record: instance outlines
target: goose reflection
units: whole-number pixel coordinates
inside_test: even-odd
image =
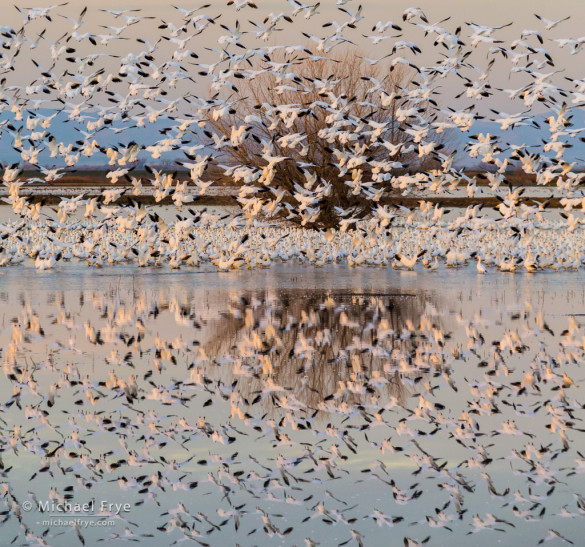
[[[245,378],[238,386],[239,394],[248,401],[263,399],[270,414],[284,405],[299,405],[307,411],[318,410],[334,411],[334,405],[357,407],[373,401],[384,404],[391,400],[402,406],[409,393],[409,385],[419,373],[402,372],[394,365],[402,359],[410,360],[415,348],[413,326],[424,309],[424,298],[419,295],[394,295],[338,293],[327,294],[296,291],[282,291],[242,295],[232,300],[229,311],[210,325],[215,335],[202,346],[204,354],[222,367],[205,366],[205,373],[216,382],[231,384],[234,380]]]
[[[583,457],[578,447],[583,411],[579,365],[583,356],[583,330],[577,318],[550,317],[540,305],[518,302],[508,311],[499,296],[482,314],[461,307],[461,313],[440,313],[423,292],[414,295],[332,291],[206,289],[201,287],[137,286],[124,282],[100,290],[4,291],[0,343],[4,382],[0,383],[0,477],[0,519],[11,537],[57,537],[19,509],[25,500],[127,499],[135,512],[118,520],[115,530],[78,530],[83,538],[116,540],[125,537],[158,544],[200,539],[202,543],[234,544],[240,523],[246,535],[259,531],[300,545],[309,520],[319,540],[329,538],[327,528],[339,526],[345,537],[373,537],[381,526],[397,529],[406,543],[427,533],[426,528],[444,528],[450,533],[485,533],[540,520],[545,504],[562,508],[558,516],[576,518],[582,514]],[[497,500],[495,514],[476,511],[488,495]]]

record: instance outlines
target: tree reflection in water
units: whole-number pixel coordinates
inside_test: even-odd
[[[236,297],[227,312],[210,326],[216,333],[203,347],[205,355],[227,366],[206,368],[206,374],[225,384],[231,383],[230,377],[245,376],[249,381],[239,384],[239,393],[249,401],[263,392],[267,379],[286,390],[275,393],[297,401],[309,409],[325,409],[331,406],[328,402],[333,400],[353,406],[367,403],[384,404],[391,399],[402,405],[409,392],[408,384],[421,379],[420,369],[414,373],[400,370],[400,362],[409,362],[416,353],[414,330],[426,303],[423,296],[394,294],[353,294],[349,292],[289,291],[265,292]],[[271,413],[279,406],[273,397],[265,397],[266,407]]]

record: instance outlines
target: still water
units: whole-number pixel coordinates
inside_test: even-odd
[[[579,545],[585,506],[585,430],[583,357],[585,349],[585,273],[493,274],[478,276],[473,269],[417,273],[380,269],[277,267],[268,270],[235,272],[144,270],[120,267],[96,271],[72,264],[45,274],[26,268],[0,271],[0,354],[4,379],[0,387],[2,545],[91,545],[129,540],[149,546],[198,541],[201,545],[413,545],[430,537],[426,545],[536,545],[542,538],[553,545],[571,541]]]

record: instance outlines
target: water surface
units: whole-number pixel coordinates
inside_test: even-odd
[[[585,301],[584,273],[500,274],[477,275],[473,269],[413,273],[387,269],[311,268],[289,265],[258,271],[211,272],[117,267],[92,270],[69,263],[59,270],[44,274],[27,267],[0,271],[0,347],[5,381],[0,388],[3,476],[2,504],[4,537],[18,544],[74,545],[84,541],[136,539],[149,546],[196,540],[208,545],[304,545],[306,538],[325,546],[362,541],[365,545],[402,544],[406,536],[420,541],[430,535],[430,545],[532,545],[556,532],[578,544],[585,503],[581,497],[585,467],[582,399]],[[89,512],[39,511],[51,500],[94,504]],[[101,503],[129,504],[117,517],[114,505],[100,512]],[[54,523],[78,518],[77,530]],[[482,530],[492,515],[499,520]]]

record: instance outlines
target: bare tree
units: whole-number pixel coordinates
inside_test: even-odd
[[[239,74],[232,103],[238,103],[226,115],[210,121],[207,136],[226,139],[220,158],[236,182],[245,182],[249,193],[239,199],[246,209],[252,201],[267,210],[307,226],[323,228],[338,227],[345,213],[357,218],[367,215],[376,202],[383,202],[396,191],[392,185],[392,176],[428,170],[436,160],[433,154],[419,154],[419,139],[411,133],[413,127],[424,136],[422,142],[435,142],[433,151],[440,150],[445,140],[445,134],[437,135],[430,126],[434,114],[432,97],[412,97],[410,91],[420,85],[415,70],[404,65],[389,68],[381,63],[373,63],[352,50],[346,50],[339,59],[305,57],[289,62],[270,61],[270,66],[282,68],[259,71],[253,79]],[[257,187],[255,194],[249,187]]]

